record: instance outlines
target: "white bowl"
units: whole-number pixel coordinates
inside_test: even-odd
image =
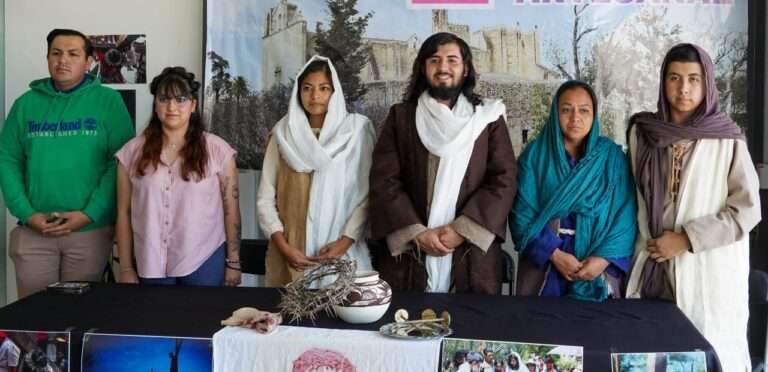
[[[333,306],[335,313],[343,320],[349,323],[357,324],[377,322],[386,312],[390,304],[389,302],[385,304],[369,306]]]

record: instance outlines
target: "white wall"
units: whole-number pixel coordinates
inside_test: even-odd
[[[6,0],[5,5],[5,77],[5,117],[15,99],[27,90],[29,82],[38,78],[48,76],[46,60],[46,36],[52,28],[72,28],[87,34],[147,34],[147,77],[149,81],[165,67],[179,65],[195,73],[198,78],[202,79],[203,31],[203,0],[133,0],[129,1],[107,0],[54,1],[48,0]],[[122,89],[131,88],[136,89],[137,110],[137,131],[141,130],[149,119],[151,110],[151,98],[148,85],[114,85]],[[12,265],[9,260],[6,280],[0,280],[6,284],[9,303],[17,298]],[[12,216],[8,216],[8,232],[13,227],[16,221]]]

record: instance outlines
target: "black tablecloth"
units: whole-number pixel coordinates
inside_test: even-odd
[[[719,372],[721,368],[711,346],[677,307],[669,303],[635,300],[610,300],[601,304],[558,298],[406,293],[396,292],[387,314],[377,323],[366,325],[352,325],[322,315],[315,323],[303,322],[298,325],[330,328],[376,330],[382,325],[392,321],[394,310],[405,308],[413,315],[428,307],[439,313],[446,309],[452,314],[454,334],[450,337],[477,339],[584,346],[584,371],[610,371],[610,354],[633,352],[668,352],[701,350],[707,352],[707,363],[709,372]],[[220,321],[228,317],[236,308],[248,306],[276,312],[280,294],[276,289],[257,288],[155,287],[150,286],[94,284],[90,291],[80,295],[41,292],[0,309],[0,329],[47,331],[72,330],[72,371],[79,371],[79,357],[82,334],[88,331],[107,333],[193,337],[210,337],[221,328]]]

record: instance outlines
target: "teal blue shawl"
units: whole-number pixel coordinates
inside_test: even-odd
[[[599,135],[599,120],[596,112],[591,130],[587,137],[583,158],[572,168],[567,158],[560,127],[557,98],[552,103],[549,118],[540,133],[520,155],[518,167],[518,191],[509,219],[509,226],[517,252],[523,253],[527,246],[550,220],[563,218],[573,213],[576,221],[576,233],[574,239],[575,255],[580,261],[592,255],[607,258],[624,258],[632,255],[637,230],[635,189],[632,179],[628,159],[619,146],[609,139]],[[586,300],[601,301],[608,297],[608,288],[601,276],[594,280],[569,282],[568,296]]]

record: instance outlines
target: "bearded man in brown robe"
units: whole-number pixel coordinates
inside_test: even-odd
[[[501,292],[502,262],[501,242],[505,239],[507,214],[511,208],[516,192],[516,160],[505,123],[506,109],[500,100],[483,99],[474,93],[477,76],[472,60],[471,50],[465,41],[450,33],[437,33],[428,38],[420,48],[403,102],[391,107],[374,151],[370,178],[369,209],[372,238],[386,240],[386,248],[372,249],[380,275],[395,289],[434,292],[467,292],[497,294]]]

